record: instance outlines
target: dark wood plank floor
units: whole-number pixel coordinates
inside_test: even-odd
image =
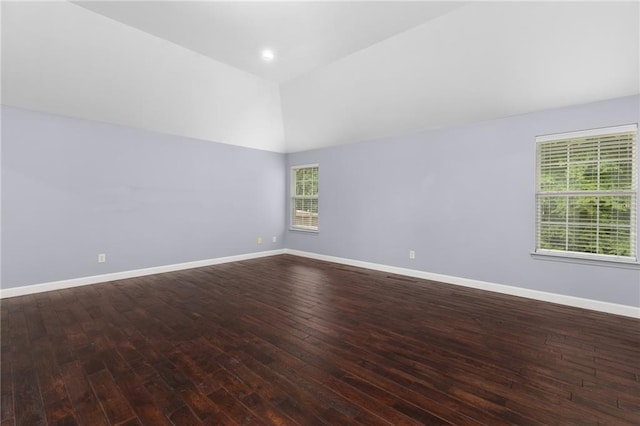
[[[640,320],[627,318],[284,255],[2,300],[1,425],[42,425],[351,424],[521,424],[640,424]]]

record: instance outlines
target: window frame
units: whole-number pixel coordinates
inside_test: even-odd
[[[579,131],[536,136],[535,153],[535,180],[534,203],[534,250],[530,253],[535,257],[548,258],[562,260],[584,262],[595,261],[595,263],[626,264],[630,266],[638,266],[640,248],[638,244],[638,240],[640,209],[640,193],[638,153],[638,123],[600,128]],[[544,249],[539,247],[540,243],[539,196],[544,193],[540,187],[541,164],[540,151],[540,144],[572,139],[577,139],[591,137],[604,136],[617,133],[635,133],[632,155],[632,186],[631,190],[634,194],[635,201],[634,212],[632,211],[630,224],[631,226],[630,235],[632,247],[636,251],[630,256],[623,256],[562,250]],[[566,194],[574,194],[580,191],[566,190]]]
[[[289,213],[290,217],[289,224],[289,229],[292,231],[298,231],[314,233],[319,233],[319,179],[320,174],[319,169],[319,164],[307,164],[291,166],[290,171],[290,204]],[[314,226],[297,225],[294,223],[295,219],[295,212],[296,200],[299,199],[313,199],[317,200],[318,206],[318,213],[316,213],[317,217],[318,225]],[[302,169],[310,169],[312,168],[317,168],[318,183],[317,181],[318,190],[316,194],[311,196],[300,196],[296,195],[296,171]]]

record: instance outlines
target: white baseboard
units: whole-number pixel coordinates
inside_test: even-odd
[[[543,301],[635,318],[640,318],[640,308],[636,307],[534,290],[506,285],[439,274],[344,258],[289,249],[279,249],[203,260],[106,274],[4,289],[0,289],[0,298],[6,298],[105,282],[201,267],[283,254],[288,254],[379,271],[462,286]]]
[[[417,278],[457,285],[543,301],[619,315],[635,318],[640,318],[640,307],[636,307],[553,293],[470,279],[391,266],[307,252],[289,249],[284,249],[284,253],[288,254],[347,265],[385,272]]]
[[[285,253],[284,249],[274,250],[222,257],[162,266],[118,272],[58,281],[18,287],[2,289],[0,291],[0,298],[6,298],[38,293],[43,292],[68,288],[131,278],[162,273],[182,270],[238,261],[278,255]]]

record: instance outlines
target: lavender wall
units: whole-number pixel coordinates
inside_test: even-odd
[[[534,246],[534,180],[536,135],[640,122],[640,97],[636,96],[417,134],[285,155],[11,108],[2,107],[2,288],[12,287],[281,248],[287,248],[640,307],[640,268],[631,266],[624,267],[534,259],[530,254]],[[320,164],[320,233],[286,232],[288,165]],[[107,253],[107,263],[97,264],[97,253]],[[416,250],[416,260],[408,260],[409,249]],[[264,245],[256,245],[257,236],[264,237]],[[278,236],[278,243],[271,243],[271,236]]]
[[[285,198],[285,155],[87,121],[2,107],[2,288],[7,288],[108,273],[282,248]],[[107,253],[107,263],[97,264],[97,253]],[[257,236],[264,237],[264,244],[257,245]],[[271,243],[271,236],[279,237],[277,243]]]
[[[388,265],[633,306],[640,306],[640,268],[545,260],[530,256],[534,246],[535,135],[539,135],[640,122],[639,96],[602,102],[518,116],[466,126],[292,154],[288,156],[288,165],[318,163],[320,167],[320,218],[318,234],[287,231],[286,248]],[[409,249],[416,251],[416,260],[408,259]]]

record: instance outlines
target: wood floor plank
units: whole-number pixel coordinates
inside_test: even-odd
[[[237,423],[243,425],[247,424],[260,425],[265,424],[258,418],[252,412],[235,398],[224,388],[219,388],[218,390],[211,393],[208,396],[217,406],[221,408],[228,417]]]
[[[46,414],[48,424],[76,424],[77,420],[75,416],[74,410],[58,366],[56,362],[56,357],[48,336],[42,334],[39,338],[31,343],[34,362],[38,376],[38,382]]]
[[[108,425],[109,422],[97,398],[92,389],[79,361],[74,361],[60,366],[62,376],[64,380],[66,388],[69,393],[76,417],[81,424],[102,425]]]
[[[0,420],[13,419],[14,415],[13,379],[12,369],[11,340],[6,333],[9,329],[8,314],[8,310],[2,310],[2,330],[4,337],[0,339],[1,349],[0,355],[1,359],[0,366]]]
[[[275,375],[261,376],[259,371],[249,368],[240,372],[241,377],[237,377],[238,370],[231,372],[226,369],[220,370],[214,374],[214,380],[218,383],[222,384],[223,388],[236,398],[252,412],[260,417],[268,423],[279,424],[285,424],[298,422],[303,424],[320,423],[312,412],[312,407],[304,405],[303,415],[298,411],[299,404],[289,402],[298,400],[295,396],[291,396],[282,388]],[[265,381],[269,379],[275,380]]]
[[[174,425],[178,426],[181,425],[198,425],[202,424],[202,420],[201,422],[190,409],[190,408],[185,405],[175,411],[170,415],[170,419]]]
[[[111,374],[106,369],[89,376],[89,381],[99,402],[101,405],[111,424],[123,422],[136,416],[129,403],[120,390]]]
[[[16,424],[46,425],[46,415],[37,376],[38,373],[33,361],[33,356],[30,350],[29,336],[27,315],[25,315],[25,306],[28,310],[35,299],[31,296],[26,296],[10,315],[8,335],[11,340],[11,352],[7,353],[12,370],[11,374],[13,398],[13,407]],[[3,329],[3,334],[7,333]]]
[[[0,424],[124,425],[274,424],[279,425],[356,424],[377,425],[455,424],[482,425],[587,424],[640,425],[640,320],[298,257],[282,255],[6,299],[0,305],[2,362],[0,366]]]
[[[145,382],[144,387],[151,396],[156,406],[160,408],[165,416],[168,417],[185,405],[179,392],[178,392],[165,383],[158,375]]]
[[[155,402],[152,396],[144,386],[141,379],[134,373],[129,375],[125,375],[115,379],[116,383],[122,394],[134,411],[140,421],[144,424],[151,424],[160,426],[169,424],[169,420],[164,414],[159,406]]]
[[[37,373],[33,368],[25,369],[18,372],[14,381],[15,397],[17,402],[15,406],[15,415],[17,424],[26,425],[47,425],[46,416],[40,392],[37,381]]]

